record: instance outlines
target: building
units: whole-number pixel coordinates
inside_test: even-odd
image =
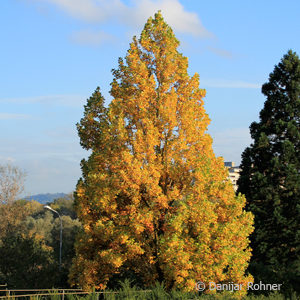
[[[234,165],[234,162],[224,162],[225,167],[227,167],[229,171],[229,178],[231,181],[234,187],[234,189],[236,192],[238,187],[237,182],[240,176],[240,173],[241,169],[237,166]]]

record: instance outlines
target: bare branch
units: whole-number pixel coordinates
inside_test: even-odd
[[[24,188],[24,183],[26,175],[26,173],[18,167],[8,164],[6,165],[0,165],[0,204],[10,204],[17,200],[18,195],[19,195],[23,192]]]

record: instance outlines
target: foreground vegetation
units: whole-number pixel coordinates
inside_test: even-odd
[[[157,283],[152,289],[142,289],[136,286],[132,286],[128,280],[126,280],[119,284],[119,288],[114,290],[105,290],[105,292],[93,292],[87,295],[70,294],[66,291],[63,296],[61,293],[59,296],[57,291],[50,291],[48,296],[37,295],[29,297],[31,299],[46,299],[57,300],[62,299],[77,300],[101,300],[99,299],[108,300],[170,300],[175,299],[186,300],[195,299],[212,300],[216,299],[221,300],[240,299],[230,292],[214,295],[201,295],[197,292],[184,292],[176,290],[167,291],[162,284]],[[295,293],[290,296],[285,296],[278,293],[273,293],[268,295],[249,295],[242,298],[242,299],[249,300],[294,300],[298,299]],[[21,299],[19,298],[9,298],[12,299]]]
[[[221,294],[212,295],[202,294],[196,291],[190,292],[185,292],[178,290],[174,289],[170,291],[166,290],[163,284],[158,283],[151,289],[145,290],[141,289],[136,286],[131,286],[129,281],[125,280],[124,282],[120,283],[120,288],[115,290],[106,290],[104,294],[99,294],[95,293],[85,296],[72,296],[68,299],[81,299],[92,300],[96,299],[115,300],[162,300],[160,299],[169,300],[175,299],[186,300],[199,299],[208,300],[212,300],[217,299],[221,300],[240,299],[232,293],[228,292]],[[289,297],[285,295],[278,293],[273,293],[268,295],[251,295],[243,297],[242,299],[251,300],[262,300],[266,299],[273,300],[287,300],[285,299],[294,300],[298,299],[295,293]]]

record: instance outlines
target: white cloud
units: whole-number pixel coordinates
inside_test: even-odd
[[[75,95],[49,95],[47,96],[28,97],[18,98],[6,98],[0,99],[0,103],[17,103],[15,104],[37,103],[45,105],[55,105],[73,107],[82,107],[86,102],[86,98],[85,96]],[[1,114],[0,112],[0,118],[5,119],[22,119],[26,118],[26,119],[30,117],[29,115],[19,114]]]
[[[66,141],[71,140],[76,140],[77,138],[77,134],[76,127],[57,126],[46,130],[44,133],[46,135],[50,138],[57,140],[62,140]]]
[[[9,163],[13,163],[17,160],[13,158],[14,157],[6,156],[1,156],[0,154],[0,160],[3,164],[3,161]]]
[[[209,46],[211,47],[208,47],[208,49],[211,53],[212,52],[217,55],[228,59],[232,59],[234,55],[233,54],[233,53],[224,49],[213,47]]]
[[[23,120],[30,119],[31,117],[31,115],[25,114],[7,113],[0,113],[0,120]]]
[[[113,36],[101,31],[95,32],[96,31],[80,30],[82,31],[75,32],[71,35],[70,39],[75,43],[82,45],[98,46],[109,41],[114,41],[114,37]]]
[[[121,22],[124,25],[128,25],[135,28],[144,24],[148,17],[152,15],[159,10],[161,10],[166,21],[174,30],[181,33],[190,34],[198,37],[207,38],[214,36],[204,26],[196,13],[186,11],[181,3],[177,0],[132,0],[131,5],[127,5],[120,0],[113,0],[109,1],[105,0],[37,0],[35,1],[52,3],[71,16],[78,19],[89,22],[103,23],[107,21]]]
[[[205,87],[218,88],[233,88],[252,89],[259,89],[261,88],[261,84],[257,83],[252,83],[241,81],[218,79],[213,79],[209,80],[200,80],[201,85]]]
[[[140,25],[144,24],[148,17],[155,14],[158,10],[162,11],[163,16],[168,24],[176,31],[182,33],[190,34],[196,36],[204,38],[212,37],[213,35],[203,26],[201,21],[196,13],[186,11],[181,3],[177,0],[134,0],[135,6],[133,10],[123,15],[123,20],[133,26],[135,22]]]
[[[77,182],[81,175],[80,164],[80,159],[76,163],[58,157],[54,158],[52,157],[50,158],[40,158],[36,159],[34,158],[28,159],[26,158],[18,161],[20,167],[26,170],[27,176],[25,186],[26,195],[29,195],[41,193],[53,193],[60,192],[69,193],[75,189]]]
[[[108,1],[80,0],[37,0],[43,2],[48,2],[53,4],[73,17],[86,21],[91,22],[98,22],[105,21],[108,16],[107,12],[109,5]]]
[[[81,159],[87,157],[89,153],[81,148],[79,141],[74,131],[71,138],[66,130],[65,141],[60,138],[47,138],[42,141],[41,137],[37,138],[19,137],[16,141],[16,138],[11,136],[8,138],[2,138],[0,150],[0,161],[6,163],[11,161],[19,167],[25,170],[27,174],[25,185],[26,192],[30,194],[53,192],[69,192],[74,190],[77,181],[81,175],[80,164]],[[22,145],[22,151],[20,151],[20,145]]]
[[[225,161],[233,161],[238,164],[240,163],[241,159],[241,155],[245,148],[249,146],[252,142],[249,130],[248,128],[231,128],[220,131],[214,132],[209,132],[213,139],[213,148],[217,156],[222,156]]]

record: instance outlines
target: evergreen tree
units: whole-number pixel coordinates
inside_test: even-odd
[[[251,245],[253,252],[250,270],[257,280],[268,282],[284,283],[285,288],[300,288],[300,282],[300,60],[296,53],[289,51],[269,76],[269,81],[262,86],[262,92],[267,98],[263,108],[260,113],[260,121],[252,123],[250,127],[251,136],[254,141],[242,154],[241,175],[238,183],[239,187],[238,192],[245,194],[247,201],[247,207],[255,216],[255,230],[251,237]]]
[[[85,106],[85,113],[78,127],[81,145],[93,151],[88,160],[82,160],[82,178],[78,183],[75,195],[78,216],[83,224],[84,231],[77,240],[77,254],[71,273],[71,281],[85,287],[105,288],[109,280],[117,275],[134,273],[146,283],[152,284],[156,281],[164,281],[169,288],[175,287],[194,291],[196,281],[200,280],[206,283],[210,281],[244,283],[252,279],[244,274],[250,257],[248,236],[252,230],[252,214],[244,211],[245,200],[244,196],[236,196],[221,158],[216,158],[212,149],[212,139],[206,132],[209,119],[203,107],[204,90],[199,89],[199,74],[190,77],[187,72],[188,60],[176,50],[179,44],[171,29],[164,21],[161,14],[157,12],[155,19],[149,18],[138,41],[135,36],[125,59],[119,59],[119,68],[113,71],[114,76],[111,92],[113,99],[108,109],[103,106],[104,100],[98,88]]]

